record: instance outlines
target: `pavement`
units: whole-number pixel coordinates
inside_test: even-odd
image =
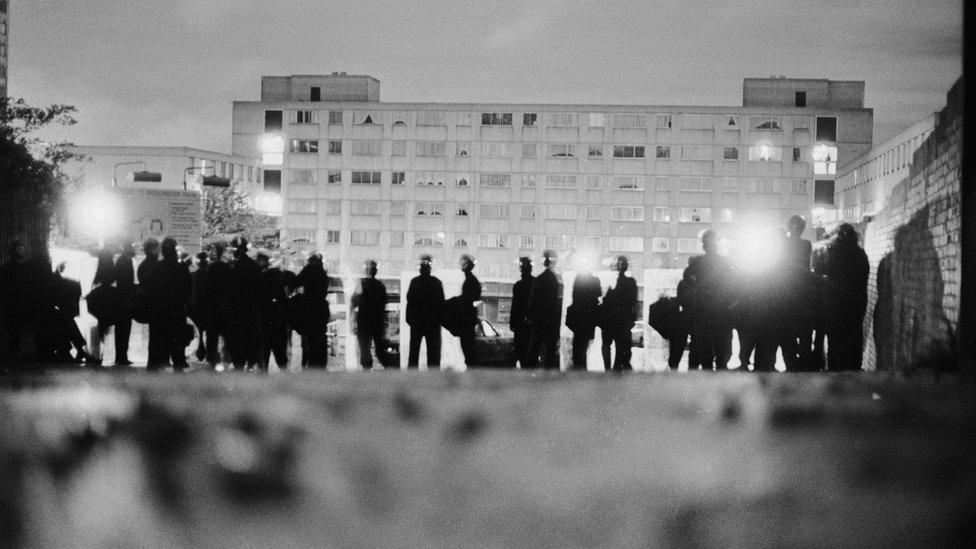
[[[954,377],[897,378],[874,374],[635,373],[623,375],[505,371],[287,371],[270,376],[231,372],[148,373],[139,369],[42,368],[0,376],[0,540],[13,547],[448,547],[794,547],[900,547],[973,545],[976,525],[976,384]]]

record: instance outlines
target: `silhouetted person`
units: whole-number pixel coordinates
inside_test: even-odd
[[[231,266],[229,295],[230,307],[227,335],[228,347],[235,369],[245,369],[257,367],[260,362],[260,341],[261,327],[260,312],[261,270],[257,263],[247,254],[249,244],[245,238],[237,237],[230,243],[234,250],[234,260]]]
[[[34,305],[34,298],[31,294],[31,271],[27,261],[28,255],[26,246],[19,240],[12,240],[10,254],[10,261],[0,268],[0,300],[7,329],[7,359],[12,362],[21,358],[20,347],[24,332],[31,324],[31,310]]]
[[[81,296],[81,286],[78,281],[64,277],[65,263],[61,262],[54,271],[54,285],[56,293],[55,309],[57,313],[56,326],[51,327],[59,334],[55,352],[56,358],[62,362],[82,361],[88,357],[87,343],[74,319],[80,314],[79,303]],[[77,351],[73,359],[69,353],[72,347]]]
[[[783,270],[786,300],[784,304],[787,310],[784,320],[785,337],[781,343],[785,363],[788,371],[810,371],[814,369],[813,348],[813,334],[817,304],[820,300],[815,279],[811,271],[812,246],[811,241],[801,238],[807,224],[803,216],[793,215],[787,223],[787,237],[784,241],[783,256]]]
[[[100,365],[104,357],[103,344],[108,331],[118,320],[121,314],[119,297],[114,285],[116,278],[116,271],[113,253],[106,248],[98,251],[96,269],[92,284],[92,291],[88,294],[89,311],[96,317],[97,323],[95,337],[98,341],[93,341],[92,347],[97,349],[97,356],[91,356],[86,359],[87,364]]]
[[[419,352],[422,338],[426,340],[427,358],[427,368],[439,368],[441,348],[441,323],[445,300],[443,286],[439,279],[431,275],[431,256],[426,254],[420,257],[419,275],[411,280],[406,297],[406,322],[410,327],[408,368],[417,368],[419,363]]]
[[[148,324],[150,310],[148,298],[148,288],[158,269],[159,263],[159,254],[160,244],[157,239],[150,237],[145,240],[142,245],[144,258],[137,268],[136,272],[137,278],[137,283],[135,291],[136,295],[134,302],[134,318],[137,322]]]
[[[232,304],[231,285],[232,271],[227,252],[227,246],[223,241],[213,242],[211,250],[211,259],[202,278],[203,289],[200,294],[199,300],[200,316],[206,320],[206,358],[211,368],[215,368],[221,360],[220,339],[223,338],[225,347],[228,346],[228,334],[229,318],[232,313]]]
[[[186,314],[191,286],[188,268],[179,261],[177,254],[177,241],[167,236],[160,245],[161,257],[155,272],[148,280],[148,300],[150,307],[149,338],[147,368],[151,370],[162,368],[171,363],[176,371],[183,371],[188,367],[185,355],[186,339]]]
[[[687,272],[678,284],[676,291],[676,298],[667,306],[668,310],[664,312],[670,317],[670,330],[666,336],[669,346],[668,365],[671,370],[677,370],[685,350],[688,346],[688,340],[691,330],[691,323],[688,311],[690,304],[690,292],[694,283],[687,277]],[[689,349],[689,370],[693,369],[691,365],[699,366],[696,354],[693,349]]]
[[[115,283],[119,299],[122,305],[115,323],[115,365],[120,366],[128,366],[132,364],[128,354],[132,323],[132,313],[135,297],[135,275],[133,267],[133,260],[135,253],[131,242],[124,242],[121,247],[121,252],[115,263]]]
[[[209,265],[209,257],[207,252],[201,252],[196,255],[196,261],[191,272],[190,318],[195,326],[198,334],[198,345],[194,354],[198,361],[204,361],[206,357],[206,331],[213,315],[213,293],[206,289],[206,278]]]
[[[538,368],[540,351],[545,348],[545,361],[542,368],[559,370],[559,337],[561,310],[561,283],[554,271],[557,260],[556,252],[546,249],[543,254],[544,269],[534,280],[526,311],[531,333],[528,359],[530,367]]]
[[[685,274],[695,283],[690,289],[692,328],[691,344],[695,347],[697,360],[705,370],[726,369],[731,355],[732,321],[730,309],[732,294],[732,267],[728,260],[718,254],[718,233],[710,229],[704,232],[701,239],[705,254],[691,257]]]
[[[372,355],[370,349],[372,343],[381,366],[390,366],[386,352],[384,338],[385,334],[387,293],[384,284],[375,278],[378,271],[376,262],[372,260],[367,260],[364,265],[364,278],[360,279],[359,285],[352,298],[352,306],[356,311],[357,338],[359,347],[360,363],[364,369],[371,369],[373,364]]]
[[[637,314],[637,303],[638,291],[636,281],[625,274],[629,266],[628,258],[620,254],[616,261],[616,268],[618,275],[615,284],[608,289],[601,305],[603,327],[601,325],[602,355],[606,371],[623,371],[632,369],[630,362],[632,352],[631,330],[636,322]],[[611,363],[611,345],[615,346],[615,357]]]
[[[465,363],[468,367],[476,365],[478,359],[475,342],[475,328],[479,321],[474,303],[480,300],[482,288],[480,282],[473,273],[475,263],[472,256],[465,254],[459,258],[459,265],[465,278],[462,284],[461,293],[458,299],[460,315],[459,313],[460,331],[459,340]]]
[[[529,358],[530,327],[526,317],[527,306],[534,281],[532,274],[532,263],[531,258],[524,256],[519,258],[520,266],[520,279],[513,286],[513,294],[510,311],[510,327],[513,333],[513,361],[511,365],[514,369],[516,360],[522,369],[532,367]]]
[[[270,363],[270,358],[272,354],[279,369],[287,369],[288,365],[287,345],[289,332],[286,322],[285,306],[287,299],[286,278],[278,267],[271,266],[269,255],[259,252],[256,257],[256,262],[261,270],[260,303],[261,343],[261,368],[266,371]]]
[[[860,370],[862,363],[863,339],[862,325],[867,303],[867,283],[870,269],[867,256],[858,244],[858,235],[852,225],[846,223],[839,226],[836,235],[828,246],[824,260],[823,271],[825,282],[825,298],[827,318],[826,332],[827,340],[827,366],[829,371],[843,371]]]
[[[594,338],[600,297],[603,293],[599,279],[590,272],[588,267],[583,266],[579,271],[573,283],[572,296],[572,301],[566,312],[566,325],[573,331],[572,348],[572,365],[573,369],[587,370],[587,354],[590,343]]]
[[[790,336],[795,337],[796,327],[796,287],[792,284],[796,277],[795,266],[784,259],[785,235],[781,229],[771,228],[768,233],[767,245],[773,248],[770,252],[776,260],[753,273],[748,294],[752,296],[750,314],[755,327],[754,337],[755,343],[755,370],[759,372],[775,372],[777,350],[782,347],[784,358],[788,365],[796,369],[796,360],[788,355],[796,352],[796,343],[789,343]],[[780,256],[776,259],[776,250],[780,251]]]
[[[330,312],[327,300],[328,284],[328,275],[324,268],[322,255],[312,254],[308,259],[305,265],[294,281],[296,291],[300,291],[302,295],[301,299],[305,302],[301,315],[302,334],[303,350],[302,365],[312,368],[325,368],[327,364],[327,339],[326,330],[329,320]]]

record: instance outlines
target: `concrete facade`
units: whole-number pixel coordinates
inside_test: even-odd
[[[516,280],[518,255],[539,256],[546,247],[564,252],[584,248],[601,258],[624,252],[631,257],[631,269],[684,267],[689,255],[700,252],[698,235],[711,226],[730,236],[746,224],[780,224],[796,212],[810,217],[816,187],[823,186],[832,202],[834,176],[872,147],[872,111],[863,107],[863,83],[799,79],[746,79],[743,106],[706,106],[384,103],[378,101],[379,82],[369,76],[323,75],[263,78],[262,101],[233,102],[233,154],[263,159],[265,190],[280,190],[284,203],[282,243],[302,242],[324,253],[333,273],[356,273],[365,257],[381,259],[381,272],[392,273],[411,268],[419,253],[431,252],[440,265],[452,265],[461,253],[475,254],[482,281]],[[783,104],[798,91],[807,92],[807,107]],[[313,87],[319,88],[317,102],[311,100]]]

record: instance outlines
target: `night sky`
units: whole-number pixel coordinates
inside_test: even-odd
[[[34,104],[65,103],[77,106],[79,125],[45,136],[81,144],[178,145],[230,152],[232,100],[259,100],[261,75],[327,74],[335,70],[379,78],[383,101],[741,105],[742,78],[776,76],[866,80],[866,107],[874,108],[876,144],[944,105],[946,91],[961,74],[961,1],[756,0],[565,2],[531,0],[471,2],[456,0],[390,1],[112,0],[11,0],[9,94]]]

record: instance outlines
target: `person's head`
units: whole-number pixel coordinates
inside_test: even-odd
[[[152,237],[145,239],[143,246],[143,252],[147,258],[157,258],[159,254],[160,244],[158,240]]]
[[[459,265],[461,270],[465,272],[469,272],[473,270],[475,263],[474,259],[471,255],[467,254],[462,254],[459,259]]]
[[[787,230],[791,238],[800,238],[806,227],[806,221],[801,215],[792,215],[787,222]]]
[[[210,246],[210,262],[218,262],[222,261],[226,252],[227,246],[224,241],[214,241]]]
[[[248,248],[249,244],[247,239],[243,237],[236,237],[232,240],[231,245],[234,249],[234,258],[240,258],[247,255]]]
[[[558,259],[558,255],[555,251],[550,249],[546,249],[543,253],[543,263],[546,268],[553,267],[557,264]]]
[[[205,252],[200,252],[196,255],[197,263],[197,264],[203,266],[207,264],[208,262],[209,257],[207,253]]]
[[[321,254],[317,253],[313,253],[309,255],[306,261],[306,264],[314,266],[322,267],[324,262],[323,263],[323,258]]]
[[[174,238],[170,237],[165,237],[160,246],[160,250],[163,258],[166,259],[177,259],[177,242]]]
[[[718,232],[712,229],[708,229],[702,233],[701,239],[702,247],[705,253],[709,255],[714,254],[718,252],[718,243],[719,237]]]
[[[19,239],[14,239],[11,243],[10,251],[12,260],[19,262],[27,260],[27,248],[23,241]]]
[[[263,270],[268,269],[270,265],[270,258],[265,252],[260,252],[256,254],[255,259],[259,267]]]
[[[615,263],[618,274],[622,276],[627,270],[629,266],[629,262],[628,258],[624,255],[618,255]]]
[[[533,267],[531,258],[527,256],[523,256],[519,258],[519,263],[520,273],[524,276],[531,275]]]
[[[838,245],[852,247],[857,245],[858,239],[858,234],[853,226],[847,223],[843,223],[837,227],[835,240]]]
[[[375,277],[378,271],[377,264],[376,260],[369,259],[364,262],[364,274],[370,277]]]
[[[421,274],[426,275],[430,275],[432,268],[432,256],[428,254],[424,254],[420,256],[419,265],[419,270]]]
[[[135,255],[134,247],[132,242],[128,241],[123,241],[120,246],[120,255],[131,258]]]
[[[62,274],[65,271],[66,267],[66,263],[64,261],[57,263],[56,269],[55,269],[58,274]]]

